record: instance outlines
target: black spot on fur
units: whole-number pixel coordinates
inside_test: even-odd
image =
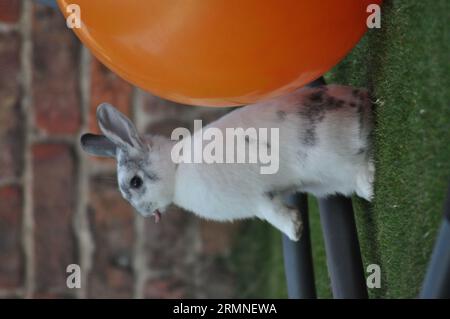
[[[318,90],[310,94],[309,98],[311,102],[316,103],[322,103],[324,94],[322,90]]]
[[[342,108],[340,107],[344,106],[345,102],[344,100],[338,99],[337,99],[335,103],[335,106],[338,108]]]
[[[299,113],[301,116],[307,119],[312,122],[316,123],[321,122],[324,118],[325,115],[324,108],[323,104],[306,104],[300,109]]]
[[[285,111],[282,111],[280,110],[276,112],[277,116],[279,120],[283,121],[285,120],[287,115]]]
[[[298,113],[301,117],[305,118],[308,122],[306,125],[305,129],[302,133],[303,143],[308,146],[313,146],[317,143],[316,131],[316,127],[318,123],[322,122],[325,116],[325,110],[327,102],[331,98],[327,96],[326,91],[321,88],[316,88],[313,93],[308,96],[309,97],[301,102],[303,102]]]
[[[356,108],[356,104],[353,102],[351,102],[350,105],[350,107],[354,108],[355,106]]]
[[[265,194],[266,198],[267,197],[271,200],[273,200],[275,196],[275,192],[271,191],[267,192]]]
[[[308,146],[314,146],[316,143],[316,127],[317,126],[313,125],[306,129],[305,134],[303,138],[303,143]]]
[[[324,107],[329,108],[327,109],[331,109],[334,105],[336,101],[334,97],[330,96],[328,96],[324,105]]]
[[[330,110],[335,110],[340,108],[344,106],[345,102],[344,100],[333,98],[335,97],[329,96],[331,97],[328,97],[324,106],[327,111]]]
[[[317,144],[317,125],[323,121],[327,112],[339,109],[345,106],[345,100],[337,98],[328,94],[326,86],[312,89],[312,92],[303,99],[301,107],[298,114],[309,121],[308,122],[302,133],[303,143],[308,146],[313,146]],[[359,96],[359,90],[355,90],[357,95]]]
[[[156,175],[156,174],[148,172],[144,172],[145,176],[151,181],[154,182],[160,180],[159,176]]]

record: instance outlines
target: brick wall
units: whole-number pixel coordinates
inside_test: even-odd
[[[227,110],[180,106],[140,91],[117,77],[93,58],[66,26],[62,15],[58,12],[28,0],[0,0],[0,297],[51,298],[119,297],[152,298],[183,297],[230,297],[235,295],[232,272],[216,261],[229,254],[233,235],[237,230],[237,225],[206,223],[174,206],[158,226],[136,214],[117,192],[114,161],[89,158],[79,149],[78,139],[81,132],[96,131],[95,110],[99,102],[109,102],[134,119],[141,131],[163,134],[168,134],[177,126],[191,127],[194,119],[203,119],[206,123],[224,114]],[[82,289],[67,289],[66,284],[66,266],[73,263],[80,264],[82,272]]]

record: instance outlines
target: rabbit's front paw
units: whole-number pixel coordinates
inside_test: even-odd
[[[262,210],[265,219],[275,227],[277,228],[292,240],[297,241],[300,239],[303,227],[301,216],[297,209],[291,208],[284,205],[280,198],[274,197],[276,198],[271,198],[270,202],[266,202],[267,204]]]

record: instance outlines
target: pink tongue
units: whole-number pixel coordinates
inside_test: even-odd
[[[155,223],[159,223],[159,222],[161,219],[161,212],[160,214],[159,210],[156,210],[154,214],[155,219]]]

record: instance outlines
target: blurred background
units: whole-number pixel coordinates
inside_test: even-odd
[[[98,131],[94,113],[98,104],[107,100],[136,121],[141,131],[169,135],[175,127],[191,127],[194,118],[208,122],[222,115],[226,110],[188,107],[165,101],[138,90],[117,77],[91,56],[65,24],[65,20],[60,11],[34,1],[0,0],[0,255],[0,294],[6,297],[68,298],[75,297],[143,297],[147,298],[192,297],[230,297],[235,294],[232,270],[217,260],[229,256],[237,224],[209,224],[174,207],[165,217],[162,223],[155,225],[153,219],[145,219],[135,214],[129,204],[123,200],[117,188],[114,161],[93,159],[81,152],[78,146],[80,132]],[[82,289],[71,289],[66,288],[66,267],[71,263],[80,264],[83,277]]]
[[[87,157],[79,148],[78,141],[80,133],[98,131],[95,119],[95,107],[102,102],[109,102],[133,119],[141,132],[169,135],[175,127],[191,127],[194,119],[202,119],[205,124],[227,113],[227,109],[188,107],[160,99],[131,86],[104,67],[85,49],[67,26],[61,12],[43,4],[54,1],[0,0],[0,298],[177,298],[286,297],[280,234],[262,221],[223,224],[207,222],[173,207],[158,225],[135,214],[118,192],[115,177],[115,162]],[[425,3],[417,0],[386,1],[383,10],[381,30],[370,30],[348,57],[325,76],[328,82],[367,87],[377,96],[377,128],[375,135],[377,154],[376,196],[372,205],[355,198],[355,207],[364,265],[380,264],[382,273],[382,288],[368,291],[372,298],[414,298],[419,290],[441,217],[442,205],[450,173],[450,61],[447,56],[450,51],[450,4],[444,0]],[[316,201],[310,198],[313,253],[319,297],[331,297]],[[68,289],[66,267],[70,264],[80,264],[82,274],[81,289]]]

